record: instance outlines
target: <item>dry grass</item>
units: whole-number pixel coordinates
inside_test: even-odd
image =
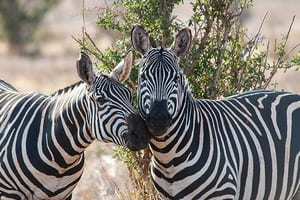
[[[86,160],[84,173],[82,178],[76,189],[73,194],[73,199],[76,200],[84,199],[95,200],[114,200],[118,199],[123,200],[129,199],[130,183],[127,170],[122,164],[111,157],[112,153],[112,145],[108,145],[103,143],[98,143],[93,144],[86,153]]]

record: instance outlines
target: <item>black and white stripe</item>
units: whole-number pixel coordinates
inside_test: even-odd
[[[89,85],[81,81],[50,96],[43,95],[36,93],[20,93],[7,83],[1,80],[0,85],[0,199],[71,199],[71,193],[82,175],[84,162],[84,151],[95,139],[120,145],[136,150],[145,148],[148,143],[149,137],[141,125],[136,131],[129,130],[128,125],[132,123],[132,119],[139,119],[137,113],[132,104],[132,97],[130,91],[117,81],[109,76],[94,76],[93,82]],[[134,123],[143,123],[139,120]]]
[[[299,187],[300,175],[299,165],[300,149],[300,96],[296,94],[270,91],[254,91],[233,96],[223,100],[199,100],[194,98],[189,90],[187,83],[179,67],[176,50],[180,46],[175,42],[175,48],[170,49],[151,48],[144,50],[143,58],[140,67],[140,75],[138,91],[139,107],[153,136],[151,140],[151,149],[153,153],[151,170],[151,174],[155,187],[163,199],[241,199],[245,200],[262,199],[292,199]],[[155,111],[155,102],[162,101],[167,102],[167,111],[171,119],[172,124],[162,124],[151,119],[151,113]],[[167,126],[166,130],[159,134],[153,127],[153,121],[162,127]],[[157,117],[164,111],[160,106],[160,112],[156,112]],[[143,34],[139,26],[133,29]],[[142,46],[138,42],[133,41],[134,46]],[[160,121],[167,119],[168,115],[164,115]]]

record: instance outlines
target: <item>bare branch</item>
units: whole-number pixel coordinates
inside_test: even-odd
[[[244,3],[242,7],[241,5],[240,11],[232,15],[233,18],[238,17],[241,15],[244,10],[245,9],[247,0],[244,0]]]
[[[85,35],[91,43],[96,50],[102,55],[103,55],[103,53],[97,46],[90,36],[87,32],[84,32]]]
[[[278,70],[280,66],[287,57],[287,54],[283,55],[279,55],[278,60],[277,58],[277,62],[275,62],[275,57],[274,60],[273,64],[272,68],[273,68],[271,72],[270,71],[270,75],[267,80],[263,88],[266,89],[270,83],[272,79]],[[283,44],[282,48],[285,48],[293,25],[294,24],[295,16],[293,16],[292,21],[290,25],[286,36]],[[275,49],[274,50],[276,54],[276,47],[275,45]],[[274,44],[276,45],[276,43]]]
[[[285,39],[284,46],[285,47],[287,43],[291,30],[295,20],[295,14],[292,19],[292,21],[290,25]]]
[[[300,43],[299,43],[295,45],[292,49],[287,52],[287,56],[288,56],[299,47],[300,47]]]
[[[219,22],[217,20],[217,45],[219,53],[218,54],[216,63],[217,67],[217,70],[214,76],[212,89],[213,89],[210,96],[211,98],[215,99],[217,95],[217,87],[219,80],[220,73],[222,65],[224,55],[225,51],[225,45],[228,39],[228,37],[230,30],[231,27],[230,18],[227,18],[230,20],[226,20],[224,24],[222,26],[224,27],[218,27]],[[223,35],[223,39],[221,40],[220,41],[221,31],[223,28],[224,30]]]

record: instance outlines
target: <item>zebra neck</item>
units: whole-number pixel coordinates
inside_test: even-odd
[[[89,127],[87,123],[88,103],[85,86],[84,84],[79,84],[75,87],[69,88],[64,92],[60,91],[60,93],[51,97],[51,102],[48,115],[49,117],[48,130],[51,131],[47,133],[46,142],[52,158],[61,166],[68,167],[76,162],[81,158],[84,151],[91,143],[93,139],[90,134]]]

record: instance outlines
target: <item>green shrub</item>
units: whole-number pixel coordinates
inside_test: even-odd
[[[99,17],[98,22],[99,26],[119,33],[116,49],[108,49],[104,52],[99,51],[87,33],[84,41],[77,40],[85,51],[95,56],[100,63],[99,68],[103,70],[112,69],[131,48],[130,33],[135,24],[141,24],[150,35],[152,46],[156,47],[160,46],[169,47],[173,40],[173,34],[182,28],[187,26],[192,30],[193,38],[190,53],[184,58],[180,62],[195,97],[215,99],[254,89],[264,89],[270,86],[271,80],[278,70],[282,69],[286,70],[300,65],[300,56],[295,56],[291,59],[285,49],[290,30],[276,46],[272,60],[269,55],[269,43],[263,44],[260,29],[252,39],[246,39],[245,28],[240,25],[240,17],[244,9],[252,5],[252,0],[197,0],[192,3],[193,12],[191,17],[187,22],[183,22],[172,14],[175,5],[182,4],[182,0],[115,0],[111,8],[107,8]],[[115,151],[115,157],[121,160],[127,165],[131,179],[135,189],[132,193],[133,199],[158,199],[149,177],[149,166],[151,155],[150,149],[135,153],[120,147]],[[138,75],[138,64],[136,64],[128,84],[135,94]],[[139,55],[134,53],[135,63],[138,63]]]

